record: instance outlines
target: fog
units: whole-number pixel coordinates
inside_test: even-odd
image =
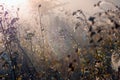
[[[73,16],[72,17],[72,12],[76,11],[76,10],[80,9],[88,16],[94,14],[95,12],[102,11],[99,9],[92,6],[100,0],[73,0],[75,1],[71,0],[26,0],[22,1],[22,0],[20,2],[16,0],[13,0],[13,2],[10,0],[6,1],[4,0],[0,0],[1,1],[3,1],[0,3],[4,3],[9,9],[13,8],[15,9],[20,7],[19,16],[20,19],[18,23],[20,25],[19,27],[20,33],[20,37],[24,37],[26,32],[25,31],[33,32],[35,33],[35,37],[33,38],[33,42],[34,46],[38,45],[38,43],[41,45],[45,45],[44,48],[45,49],[46,53],[50,51],[46,51],[48,48],[53,52],[53,54],[60,58],[67,54],[75,53],[74,52],[74,48],[77,47],[73,44],[79,44],[79,47],[83,47],[87,44],[87,40],[85,35],[86,33],[85,29],[84,31],[84,26],[82,26],[76,30],[74,30],[75,23],[74,22],[75,20]],[[43,39],[41,35],[41,25],[44,27],[44,44],[42,41]],[[114,2],[114,3],[119,2],[118,0],[114,0]],[[40,25],[40,20],[41,18],[41,23]],[[38,6],[41,5],[41,7]]]

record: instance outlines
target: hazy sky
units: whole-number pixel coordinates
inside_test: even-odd
[[[64,8],[70,10],[75,11],[73,10],[81,9],[85,12],[89,14],[90,13],[92,13],[98,10],[98,9],[93,7],[93,5],[99,1],[101,1],[99,0],[0,0],[0,3],[3,2],[7,4],[8,5],[22,6],[20,7],[24,6],[22,7],[28,7],[27,3],[28,5],[30,1],[31,3],[29,4],[33,4],[35,6],[39,5],[37,4],[45,5],[47,8],[48,4],[51,3],[53,2],[51,1],[56,2],[66,3],[66,5],[64,5]],[[120,5],[119,2],[120,4],[120,0],[107,0],[109,1],[111,1]],[[43,3],[49,1],[49,3],[48,3],[46,4]],[[102,1],[106,1],[106,0],[100,0]]]
[[[93,5],[99,1],[101,1],[99,0],[60,0],[58,1],[69,3],[66,5],[66,9],[67,8],[74,11],[74,10],[81,9],[85,12],[89,14],[95,12],[99,11],[98,10],[98,8],[94,8]],[[101,0],[102,1],[110,1],[119,5],[120,5],[120,0]]]

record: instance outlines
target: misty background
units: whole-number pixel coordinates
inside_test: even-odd
[[[35,35],[32,39],[33,46],[35,49],[36,50],[41,50],[42,46],[40,45],[45,45],[44,48],[46,56],[47,54],[51,56],[51,54],[55,55],[57,58],[61,58],[66,55],[74,53],[74,52],[76,45],[79,45],[79,47],[85,47],[87,44],[87,40],[85,26],[80,26],[79,28],[75,29],[75,25],[77,21],[72,15],[73,12],[80,9],[85,13],[88,18],[89,15],[93,15],[96,12],[101,11],[103,11],[98,8],[96,8],[95,9],[94,4],[98,2],[99,0],[59,0],[24,0],[20,2],[16,0],[13,0],[13,2],[9,0],[8,0],[9,2],[3,0],[2,4],[3,3],[10,9],[14,9],[18,8],[20,9],[18,14],[20,19],[18,23],[18,27],[19,31],[20,31],[19,36],[21,39],[21,40],[27,35],[25,34],[30,32],[35,34]],[[106,9],[113,8],[112,6],[110,7],[108,7],[106,6],[111,4],[107,4],[103,3],[103,7]],[[44,30],[43,33],[44,37],[43,39],[41,35],[41,23],[43,28],[44,26]],[[108,0],[111,1],[114,3],[119,5],[120,0]],[[43,40],[44,39],[44,43],[42,42]],[[40,7],[38,6],[41,5]],[[14,16],[16,16],[15,14]]]

